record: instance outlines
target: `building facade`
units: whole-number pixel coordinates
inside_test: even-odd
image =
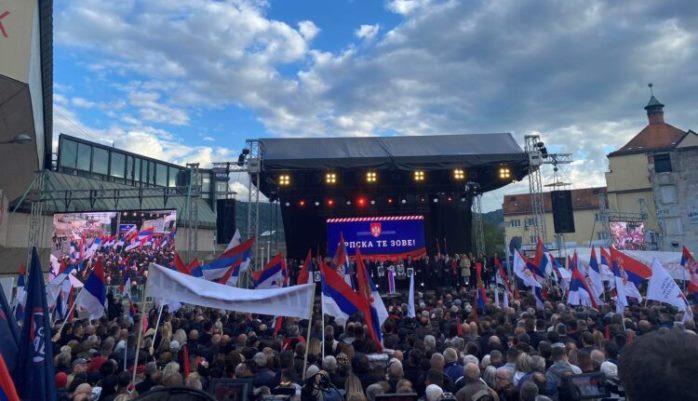
[[[609,170],[606,174],[609,207],[608,216],[610,222],[627,222],[643,223],[645,227],[645,249],[670,251],[679,250],[681,245],[696,246],[696,231],[694,227],[698,222],[698,204],[695,200],[698,195],[698,145],[695,132],[690,131],[686,132],[669,124],[664,121],[664,105],[653,95],[645,108],[649,123],[624,146],[608,155]]]
[[[598,187],[571,190],[572,203],[575,232],[562,234],[558,243],[554,229],[554,222],[550,192],[544,193],[544,213],[547,243],[547,248],[554,249],[563,246],[568,248],[573,247],[606,244],[608,240],[608,232],[604,227],[599,216],[600,206],[600,200],[605,198],[606,188]],[[535,218],[531,213],[531,199],[529,193],[504,195],[503,208],[505,234],[507,243],[517,237],[521,238],[522,249],[533,249],[537,241],[534,227],[536,223]]]

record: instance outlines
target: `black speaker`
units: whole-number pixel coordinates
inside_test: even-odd
[[[216,223],[217,229],[216,242],[219,244],[226,244],[230,242],[236,230],[236,221],[235,217],[236,213],[236,206],[235,199],[218,199],[216,203],[217,211]]]
[[[570,190],[564,190],[560,191],[551,191],[552,210],[553,214],[554,226],[555,233],[571,233],[575,232],[575,228],[572,203],[572,195]]]

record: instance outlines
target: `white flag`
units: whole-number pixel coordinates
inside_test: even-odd
[[[647,295],[647,299],[659,301],[675,306],[680,310],[688,313],[689,308],[687,299],[679,287],[671,276],[655,258],[652,263],[652,275],[649,280]]]
[[[514,271],[515,275],[521,279],[527,287],[541,287],[541,285],[535,278],[533,273],[526,267],[526,263],[523,258],[520,254],[518,250],[514,250],[514,259],[513,263]]]
[[[410,275],[410,282],[408,300],[408,306],[407,317],[415,318],[416,316],[415,304],[414,295],[414,273]]]
[[[238,229],[237,228],[234,234],[226,248],[224,252],[225,252],[241,244],[241,235]]]
[[[166,301],[174,301],[218,309],[248,313],[294,317],[305,319],[309,318],[312,312],[311,303],[314,299],[313,284],[298,285],[280,288],[252,290],[232,287],[207,280],[192,280],[190,276],[152,263],[149,270],[146,288],[146,295],[156,299],[162,299]]]

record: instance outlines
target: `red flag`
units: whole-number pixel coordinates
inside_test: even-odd
[[[178,252],[175,251],[175,255],[174,262],[176,271],[182,273],[189,275],[192,274],[190,270],[185,264],[181,258]]]
[[[188,345],[184,344],[182,348],[183,366],[184,377],[188,377],[190,373],[191,368],[190,365],[190,358],[189,354]]]
[[[311,250],[309,249],[304,263],[298,276],[296,283],[299,284],[307,284],[309,279],[309,269],[311,262],[312,257],[311,254]]]
[[[0,400],[7,401],[20,401],[14,383],[10,375],[4,359],[0,353]]]
[[[458,336],[462,336],[462,324],[460,318],[458,318],[456,319],[457,327],[457,334]]]

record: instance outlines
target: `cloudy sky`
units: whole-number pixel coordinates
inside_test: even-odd
[[[512,132],[522,145],[524,134],[539,133],[552,151],[574,153],[575,164],[563,168],[564,178],[578,187],[603,184],[607,153],[623,145],[647,123],[643,108],[649,98],[648,82],[654,82],[656,95],[666,106],[666,120],[679,128],[697,130],[696,97],[698,82],[698,9],[692,1],[495,0],[142,0],[55,0],[55,75],[54,134],[63,132],[176,163],[235,160],[246,138],[298,136],[416,135],[449,133]],[[527,191],[525,181],[486,195],[484,207],[489,210],[501,207],[501,194]]]

